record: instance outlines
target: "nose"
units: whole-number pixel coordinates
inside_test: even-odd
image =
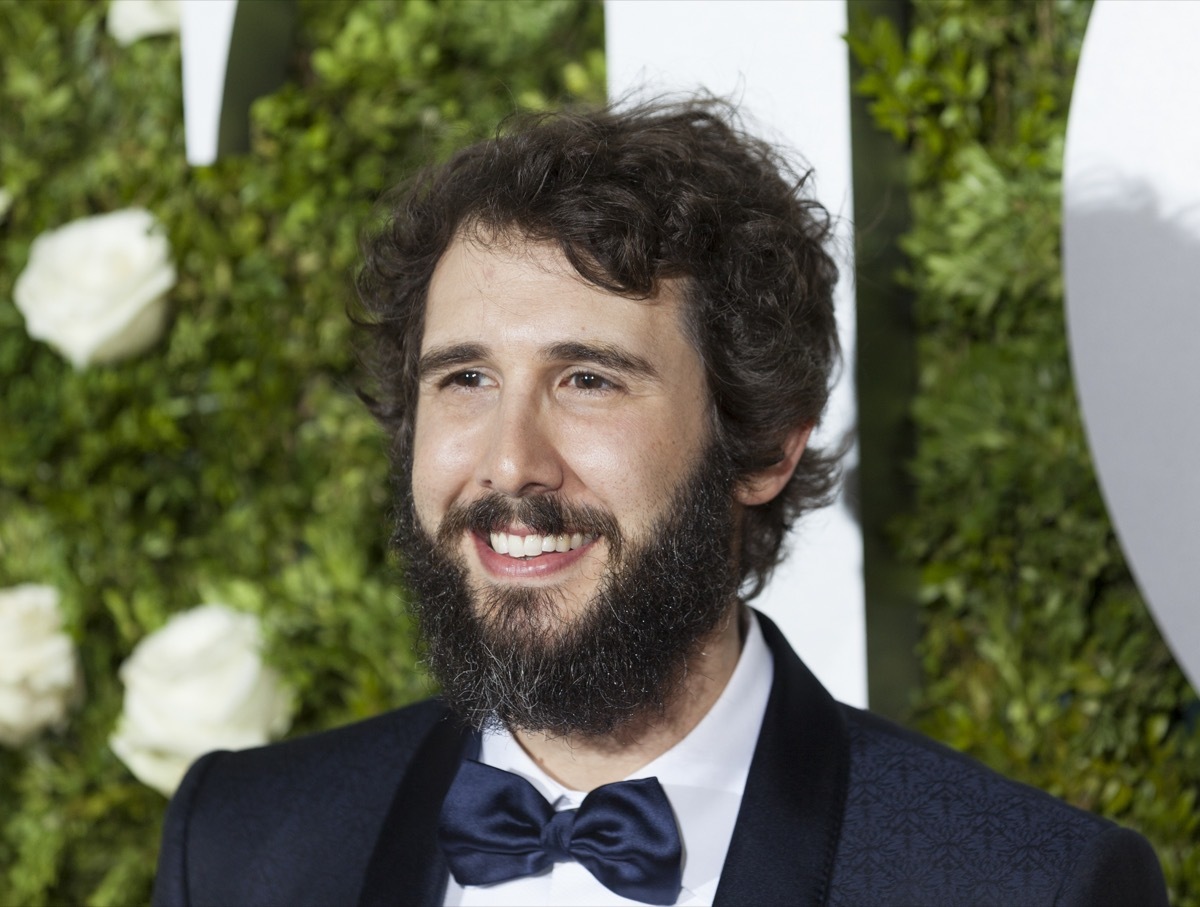
[[[536,401],[524,397],[508,396],[492,410],[485,451],[479,462],[476,478],[480,486],[514,498],[559,490],[562,486],[565,470],[553,437],[550,417]]]

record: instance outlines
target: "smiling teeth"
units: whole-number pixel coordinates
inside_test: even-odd
[[[514,558],[536,557],[543,553],[554,552],[567,552],[595,539],[595,536],[586,536],[580,533],[552,535],[522,535],[492,532],[490,536],[491,547],[498,553],[507,555]]]

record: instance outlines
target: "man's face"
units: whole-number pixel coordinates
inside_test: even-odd
[[[687,675],[687,663],[730,614],[738,583],[731,543],[734,523],[731,468],[709,437],[708,402],[702,367],[682,328],[679,298],[670,291],[640,303],[608,294],[582,283],[554,249],[543,246],[483,246],[455,243],[440,263],[429,293],[413,451],[411,502],[402,502],[395,542],[403,553],[430,665],[449,704],[476,726],[498,719],[517,729],[599,737],[667,707]]]
[[[680,297],[669,289],[650,300],[627,300],[584,283],[553,246],[498,243],[485,247],[456,240],[436,268],[428,296],[413,450],[413,497],[419,525],[434,534],[450,510],[492,495],[512,501],[550,496],[568,506],[610,515],[625,537],[642,541],[695,465],[709,438],[708,398],[702,362],[684,333]],[[486,534],[466,528],[451,541],[453,552],[465,565],[472,588],[517,587],[552,590],[553,621],[579,616],[587,607],[614,560],[614,539],[595,532],[546,537],[517,521]]]

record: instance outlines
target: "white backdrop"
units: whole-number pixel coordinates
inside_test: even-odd
[[[609,97],[704,89],[740,102],[751,123],[762,135],[798,152],[816,171],[816,195],[841,221],[839,232],[841,279],[838,289],[837,311],[846,364],[817,443],[838,441],[856,423],[853,387],[854,327],[851,165],[848,52],[842,37],[847,28],[845,0],[605,0]],[[861,706],[866,704],[866,648],[861,529],[849,511],[841,503],[805,518],[792,535],[793,552],[756,604],[778,623],[798,652],[838,700]]]

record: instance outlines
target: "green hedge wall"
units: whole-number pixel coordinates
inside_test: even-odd
[[[288,85],[253,108],[252,151],[197,170],[184,164],[177,38],[149,38],[122,49],[104,32],[105,3],[7,3],[0,19],[0,186],[13,200],[0,222],[0,587],[35,581],[61,589],[68,630],[79,647],[87,690],[65,727],[18,749],[0,749],[0,904],[129,904],[147,900],[164,799],[132,778],[106,746],[122,704],[116,669],[135,643],[175,613],[215,599],[262,616],[271,660],[300,694],[293,734],[340,723],[408,701],[424,692],[386,552],[386,467],[380,440],[353,394],[353,364],[345,315],[358,233],[378,192],[423,162],[489,130],[509,109],[603,94],[600,4],[579,2],[315,2],[303,2]],[[923,570],[925,684],[915,710],[921,727],[1001,769],[1144,831],[1158,847],[1177,903],[1200,904],[1198,702],[1170,658],[1128,576],[1096,489],[1071,387],[1062,320],[1058,231],[1061,147],[1070,82],[1088,6],[1069,0],[916,3],[906,39],[882,21],[857,20],[850,35],[877,122],[908,146],[913,229],[905,240],[919,324],[918,450],[911,467],[918,503],[895,533],[908,559]],[[179,272],[168,335],[143,357],[76,372],[45,345],[30,340],[10,297],[35,236],[75,218],[134,205],[148,207],[165,224]]]
[[[918,445],[910,467],[916,504],[894,529],[903,557],[921,570],[923,688],[916,702],[915,721],[923,730],[1010,774],[1146,833],[1157,848],[1176,904],[1200,904],[1200,731],[1200,706],[1159,635],[1128,573],[1097,488],[1072,386],[1064,325],[1060,243],[1061,165],[1068,101],[1090,6],[1076,0],[916,0],[905,37],[886,19],[859,18],[852,23],[850,46],[865,71],[857,90],[869,99],[875,122],[906,146],[912,227],[901,241],[910,263],[904,277],[915,299],[918,387],[912,411]]]
[[[148,901],[165,799],[133,778],[106,745],[122,704],[117,668],[135,643],[175,613],[214,599],[262,616],[269,657],[300,694],[293,734],[333,725],[410,701],[423,693],[395,578],[386,556],[388,494],[383,443],[354,394],[354,364],[346,315],[359,234],[379,193],[424,162],[488,131],[515,106],[540,108],[572,97],[603,98],[602,6],[578,0],[542,2],[303,2],[286,87],[254,104],[251,151],[193,170],[184,161],[179,42],[177,36],[149,37],[122,49],[105,30],[106,3],[8,2],[0,13],[0,183],[13,200],[0,219],[0,588],[29,581],[61,590],[67,629],[79,647],[87,692],[66,726],[18,749],[0,749],[0,904],[130,904]],[[11,296],[35,236],[77,218],[130,206],[147,207],[164,223],[179,274],[166,338],[141,357],[77,372],[47,346],[29,339]]]

